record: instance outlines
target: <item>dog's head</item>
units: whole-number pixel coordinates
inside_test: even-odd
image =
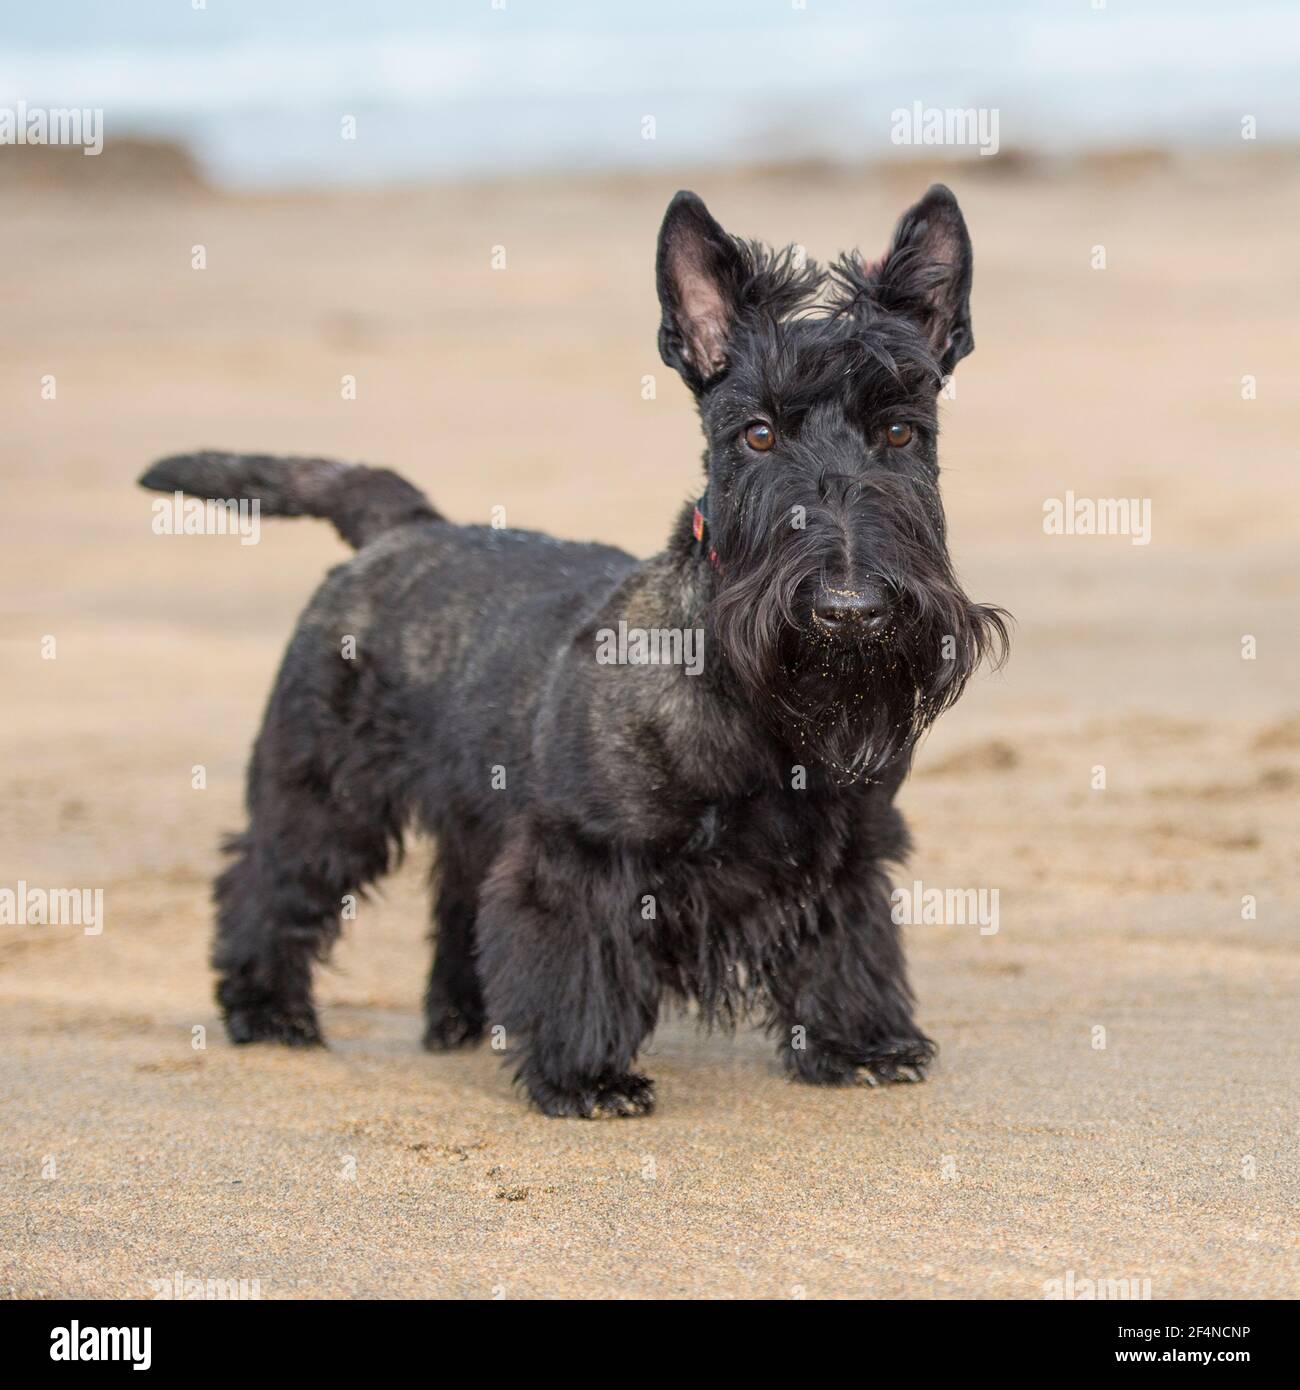
[[[1001,660],[1007,639],[1004,614],[966,598],[950,566],[938,481],[936,396],[955,364],[973,349],[969,301],[973,265],[969,237],[955,198],[937,185],[900,220],[886,254],[874,264],[847,253],[825,272],[791,248],[776,253],[726,234],[695,194],[679,193],[668,209],[659,238],[660,351],[695,394],[707,440],[705,515],[715,571],[710,608],[712,635],[744,693],[827,762],[852,776],[872,776],[899,754],[958,696],[983,657]]]

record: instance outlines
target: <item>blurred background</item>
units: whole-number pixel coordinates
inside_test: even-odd
[[[102,107],[104,151],[0,143],[0,405],[0,883],[104,889],[105,930],[0,924],[0,1293],[136,1297],[171,1275],[259,1279],[265,1295],[774,1296],[1040,1297],[1051,1279],[1150,1278],[1153,1297],[1293,1296],[1294,1143],[1300,763],[1299,333],[1300,15],[1293,3],[845,3],[838,0],[391,3],[68,3],[7,7],[0,25],[0,110]],[[870,1094],[792,1089],[761,1034],[700,1038],[687,1020],[665,1021],[647,1058],[661,1109],[642,1125],[561,1126],[526,1112],[492,1052],[429,1058],[417,1049],[432,848],[422,844],[361,913],[320,984],[328,1055],[227,1047],[211,1002],[208,889],[223,832],[241,828],[243,768],[287,635],[322,574],[348,554],[324,523],[266,521],[254,546],[227,535],[158,536],[136,477],[153,458],[198,446],[323,454],[398,467],[457,522],[490,518],[652,553],[699,484],[701,438],[686,390],[657,358],[653,260],[659,218],[676,188],[693,186],[727,229],[825,257],[855,245],[877,255],[900,214],[936,179],[953,187],[974,238],[974,350],[941,406],[945,495],[955,562],[972,597],[1006,605],[1018,622],[1008,668],[979,678],[926,741],[900,798],[917,843],[901,881],[1000,893],[998,933],[952,923],[909,930],[921,1022],[943,1050],[928,1084]],[[1044,508],[1069,496],[1150,505],[1150,538],[1047,534]],[[982,112],[984,143],[896,144],[897,116],[915,109]]]
[[[182,140],[212,179],[230,187],[360,183],[562,170],[638,171],[712,161],[847,160],[906,154],[890,143],[891,112],[920,100],[933,107],[1000,107],[1002,147],[1042,153],[1139,145],[1221,148],[1239,140],[1241,116],[1255,115],[1263,141],[1292,141],[1300,131],[1294,81],[1300,68],[1300,17],[1290,0],[1158,0],[1140,5],[1126,0],[920,0],[912,5],[849,0],[667,0],[625,6],[593,0],[375,0],[362,6],[350,0],[214,0],[195,9],[185,0],[139,0],[128,6],[67,0],[55,5],[10,7],[0,57],[0,102],[103,107],[114,135],[133,133]],[[354,144],[338,138],[341,113],[355,115],[361,132]],[[655,139],[641,136],[645,115],[656,117]]]

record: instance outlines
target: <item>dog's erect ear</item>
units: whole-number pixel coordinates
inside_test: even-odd
[[[662,311],[659,342],[662,359],[677,370],[696,394],[725,368],[729,343],[741,302],[747,273],[745,258],[738,244],[712,217],[700,198],[685,190],[674,197],[666,213],[659,235],[656,269],[658,293]]]
[[[969,301],[973,269],[971,242],[957,200],[947,187],[936,183],[900,220],[889,251],[878,271],[879,293],[875,296],[887,307],[906,311],[921,322],[945,375],[974,348]]]

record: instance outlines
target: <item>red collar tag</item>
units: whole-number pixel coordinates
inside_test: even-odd
[[[701,505],[699,501],[694,506],[693,519],[693,535],[696,542],[703,548],[707,532],[707,522]],[[707,552],[709,561],[715,570],[721,570],[715,546],[710,545]],[[703,502],[704,498],[699,499]]]

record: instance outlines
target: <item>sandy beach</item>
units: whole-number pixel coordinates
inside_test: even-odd
[[[351,927],[319,987],[329,1052],[230,1047],[216,1017],[206,959],[219,835],[240,826],[244,764],[283,645],[303,602],[345,549],[323,522],[265,521],[259,538],[157,536],[136,477],[154,457],[200,446],[333,455],[397,467],[458,521],[485,521],[501,505],[510,523],[653,553],[699,478],[700,436],[686,390],[658,358],[652,262],[658,220],[677,186],[695,187],[727,228],[823,256],[856,244],[875,254],[934,170],[792,168],[309,194],[220,195],[184,178],[8,181],[0,277],[6,331],[0,567],[0,884],[103,888],[104,927],[0,925],[0,1294],[144,1298],[173,1276],[254,1281],[261,1297],[1043,1297],[1055,1279],[1148,1280],[1151,1298],[1295,1297],[1300,733],[1300,490],[1296,486],[1300,157],[1263,148],[1251,154],[968,163],[938,171],[959,196],[975,242],[974,351],[943,408],[946,497],[954,554],[968,591],[1015,614],[1010,665],[977,681],[928,738],[900,798],[917,843],[902,882],[998,891],[998,929],[936,924],[908,929],[919,1017],[942,1051],[927,1085],[827,1092],[788,1084],[760,1032],[703,1036],[688,1018],[666,1017],[643,1060],[658,1082],[659,1110],[643,1121],[561,1122],[527,1111],[492,1050],[429,1057],[419,1046],[432,846],[420,843]],[[1149,498],[1150,537],[1045,534],[1045,501]]]

